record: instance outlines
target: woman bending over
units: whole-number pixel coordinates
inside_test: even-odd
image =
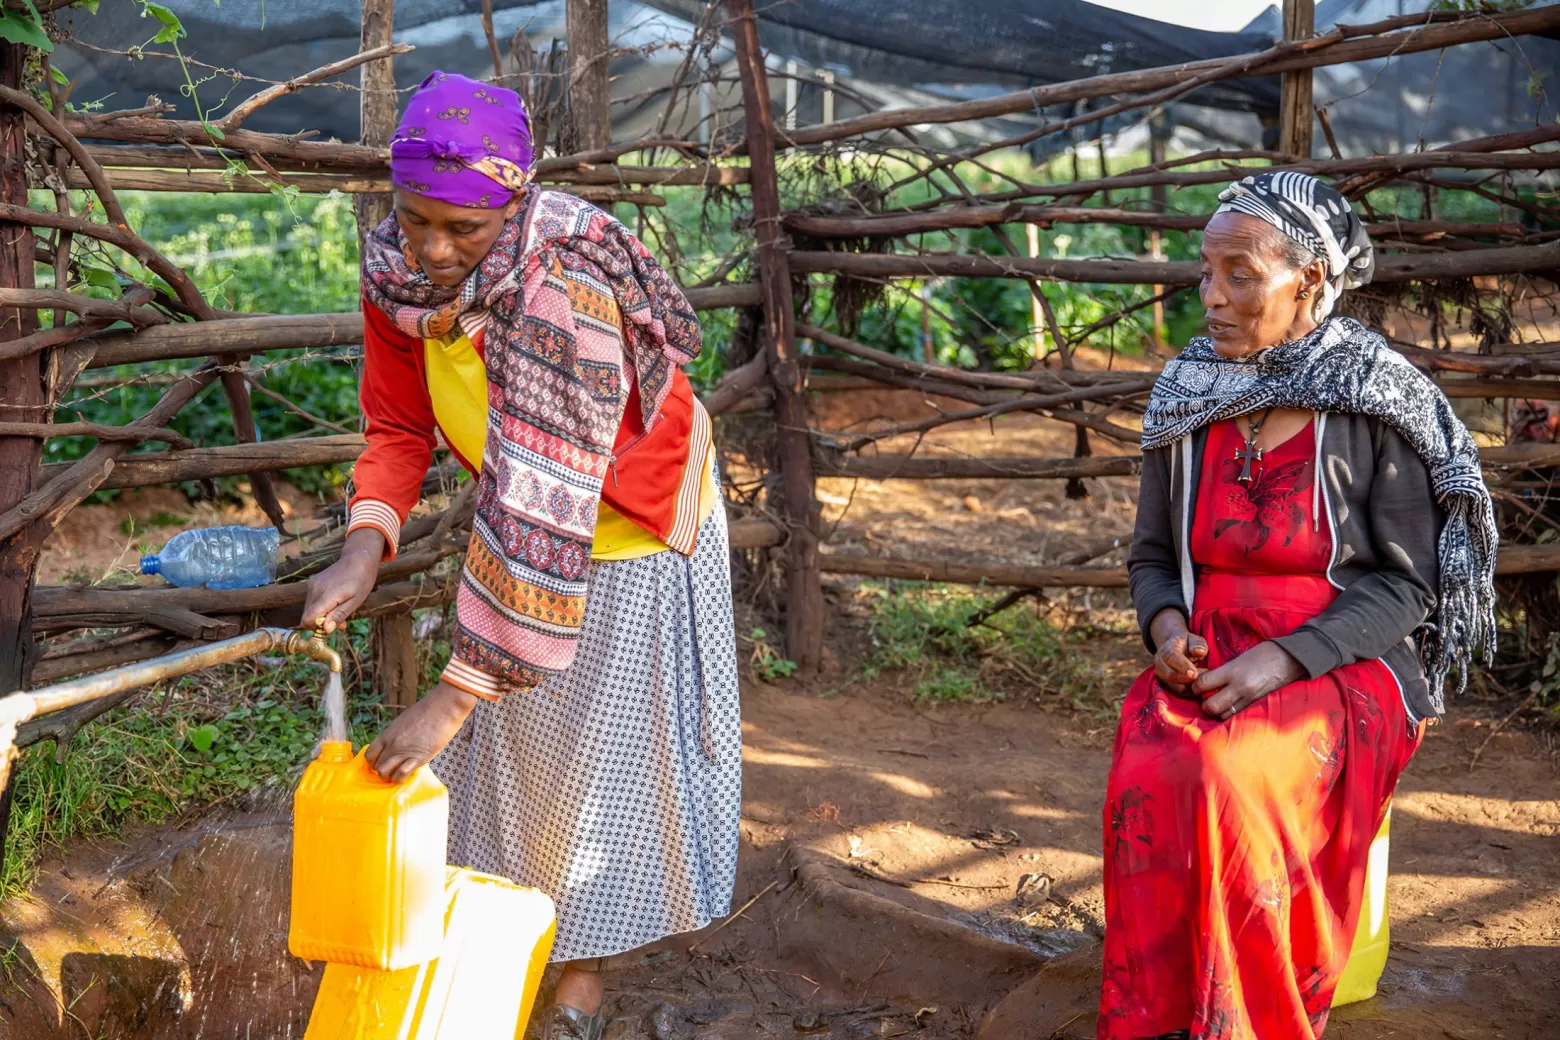
[[[558,906],[554,960],[566,963],[541,1031],[545,1040],[598,1040],[603,1033],[601,959],[707,923],[729,910],[738,844],[741,746],[726,523],[714,472],[710,422],[680,369],[700,351],[700,327],[678,286],[619,222],[583,201],[530,184],[533,151],[527,115],[517,93],[437,71],[413,95],[390,147],[396,210],[368,239],[363,259],[364,371],[360,394],[368,446],[355,468],[348,534],[340,561],[312,580],[305,616],[341,625],[370,593],[380,561],[393,555],[440,436],[477,481],[472,539],[460,578],[454,655],[438,684],[391,723],[367,751],[383,776],[399,780],[429,761],[452,794],[448,860],[546,891]]]

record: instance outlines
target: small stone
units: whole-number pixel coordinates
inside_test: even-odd
[[[681,1018],[676,1009],[663,1002],[654,1006],[645,1016],[645,1026],[655,1040],[677,1040],[679,1033],[678,1026]]]
[[[963,497],[962,502],[963,508],[967,511],[973,513],[979,513],[984,509],[983,504],[979,498],[972,494]]]
[[[1042,873],[1024,873],[1018,880],[1014,901],[1023,906],[1038,906],[1044,903],[1050,898],[1055,881],[1050,875]]]
[[[828,1018],[824,1013],[814,1010],[809,1010],[796,1013],[793,1017],[793,1027],[796,1032],[806,1034],[812,1034],[828,1032],[830,1028]]]

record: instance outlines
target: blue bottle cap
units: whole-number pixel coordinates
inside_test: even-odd
[[[147,555],[140,558],[140,573],[143,575],[155,575],[160,573],[160,561],[157,555]]]

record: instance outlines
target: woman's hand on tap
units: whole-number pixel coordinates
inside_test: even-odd
[[[377,529],[364,527],[352,531],[347,537],[338,561],[309,579],[302,621],[304,625],[321,627],[326,634],[331,633],[344,624],[362,604],[374,587],[379,565],[384,556],[385,538]]]

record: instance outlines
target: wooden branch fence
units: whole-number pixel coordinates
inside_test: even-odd
[[[897,211],[781,209],[785,152],[833,146],[893,151],[957,183],[956,162],[978,159],[979,148],[932,159],[912,141],[914,127],[1040,112],[1044,107],[1102,97],[1124,111],[1187,83],[1261,74],[1306,77],[1319,66],[1560,30],[1560,5],[1502,14],[1424,13],[1313,35],[1302,28],[1265,53],[1077,80],[980,100],[879,112],[794,131],[777,128],[751,0],[725,0],[745,108],[745,137],[724,147],[665,135],[611,145],[600,132],[602,100],[591,93],[579,153],[541,160],[538,181],[598,202],[660,207],[664,188],[745,189],[751,197],[755,279],[690,287],[688,297],[699,310],[738,308],[758,313],[758,352],[704,397],[712,414],[771,410],[778,472],[766,515],[732,517],[733,548],[776,551],[786,564],[786,653],[808,670],[822,658],[822,573],[1022,587],[1124,587],[1124,567],[875,558],[826,550],[813,486],[817,476],[886,480],[1069,480],[1135,476],[1137,431],[1123,422],[1151,388],[1152,374],[1039,368],[1017,373],[974,372],[907,359],[857,342],[833,329],[797,322],[792,288],[814,274],[877,283],[950,277],[1048,280],[1161,287],[1160,294],[1197,282],[1196,264],[1137,257],[1067,259],[926,252],[914,244],[928,234],[968,228],[1103,222],[1158,230],[1198,230],[1206,216],[1083,204],[1115,190],[1223,183],[1246,169],[1288,167],[1334,178],[1356,196],[1387,183],[1421,185],[1446,175],[1554,171],[1560,128],[1546,127],[1407,154],[1318,160],[1308,152],[1307,82],[1286,87],[1288,151],[1206,153],[1092,179],[959,193]],[[364,448],[352,432],[255,443],[245,360],[272,350],[345,348],[362,342],[362,314],[248,315],[217,313],[190,279],[128,226],[117,191],[348,191],[371,218],[389,190],[384,99],[392,54],[387,1],[365,0],[363,54],[254,96],[211,126],[142,113],[52,114],[25,91],[21,48],[0,43],[0,222],[11,228],[0,251],[0,311],[0,375],[9,409],[0,425],[0,680],[14,688],[158,655],[186,641],[226,637],[251,624],[299,624],[307,569],[327,563],[339,542],[314,546],[278,584],[250,590],[32,587],[36,557],[61,518],[93,492],[247,474],[260,505],[283,527],[269,475],[300,466],[351,463]],[[1466,184],[1503,204],[1501,220],[1372,220],[1383,249],[1376,278],[1386,284],[1479,278],[1554,279],[1560,270],[1560,212],[1547,202],[1518,199],[1490,179]],[[1063,458],[950,458],[861,452],[893,438],[1023,410],[1116,440],[1118,452]],[[408,642],[410,610],[450,602],[451,576],[431,569],[465,550],[471,507],[457,498],[446,510],[408,522],[399,557],[383,565],[365,616],[394,619],[379,642]],[[1499,344],[1476,355],[1393,344],[1456,397],[1560,399],[1560,344]],[[270,99],[361,64],[368,143],[349,144],[243,130],[242,121]],[[178,360],[199,362],[167,383],[155,408],[125,427],[49,422],[65,393],[89,370]],[[810,429],[808,393],[867,387],[909,390],[970,406],[849,436]],[[116,302],[66,292],[72,253],[85,240],[127,253],[167,285],[131,285]],[[193,447],[165,426],[213,382],[224,385],[239,444]],[[1560,466],[1560,445],[1511,445],[1486,452],[1493,478]],[[1560,545],[1503,546],[1501,574],[1560,571]],[[378,658],[390,704],[412,703],[416,676],[389,650]],[[97,438],[85,458],[40,466],[43,440],[66,435]],[[35,289],[31,270],[39,257],[64,273],[53,290]],[[103,220],[69,212],[69,190],[87,190]],[[57,211],[28,208],[28,186],[53,190]],[[35,635],[114,629],[41,648]],[[604,90],[605,73],[586,60],[577,74]],[[76,318],[38,331],[38,310]],[[1062,352],[1122,317],[1119,313],[1064,344]],[[670,163],[618,164],[632,155],[673,157]],[[130,453],[140,442],[164,442],[166,451]],[[802,352],[799,336],[828,351]]]

